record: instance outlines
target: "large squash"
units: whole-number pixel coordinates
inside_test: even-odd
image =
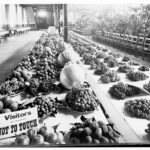
[[[76,83],[83,85],[82,84],[84,83],[85,79],[85,72],[83,70],[78,64],[70,62],[71,63],[66,64],[64,68],[62,70],[60,74],[60,81],[63,86],[68,89],[71,89],[75,84]]]

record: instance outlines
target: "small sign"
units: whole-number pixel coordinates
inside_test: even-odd
[[[37,107],[33,107],[35,108],[31,108],[23,110],[13,112],[2,114],[0,114],[0,139],[1,139],[14,136],[17,135],[18,135],[25,132],[29,129],[33,127],[37,127],[38,125],[38,118]]]

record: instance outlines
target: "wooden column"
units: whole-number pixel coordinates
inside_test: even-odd
[[[64,40],[67,44],[68,40],[68,24],[67,11],[67,4],[64,4]]]

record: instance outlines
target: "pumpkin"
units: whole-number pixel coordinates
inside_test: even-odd
[[[79,57],[77,53],[75,52],[74,51],[71,45],[67,44],[65,44],[65,51],[61,52],[58,57],[58,63],[63,66],[68,62],[70,61],[75,62],[79,61]]]
[[[69,62],[71,63],[66,64],[64,68],[62,70],[60,74],[60,81],[63,86],[67,89],[71,89],[75,84],[76,83],[83,85],[82,84],[84,83],[85,79],[85,74],[81,67],[77,64],[75,63]]]

